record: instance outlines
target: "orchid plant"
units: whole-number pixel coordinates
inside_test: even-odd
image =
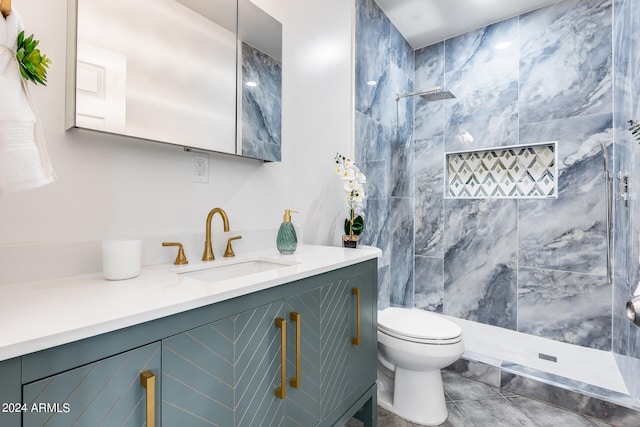
[[[349,240],[355,240],[362,232],[364,228],[364,221],[363,217],[364,213],[365,195],[364,186],[367,177],[363,174],[352,160],[338,153],[335,157],[336,166],[335,171],[344,181],[344,199],[349,210],[349,217],[345,219],[344,230],[346,236],[349,236]]]

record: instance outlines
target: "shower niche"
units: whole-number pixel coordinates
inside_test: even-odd
[[[445,168],[447,175],[445,181],[445,197],[452,199],[493,198],[557,198],[557,141],[535,144],[499,147],[468,151],[445,152]]]

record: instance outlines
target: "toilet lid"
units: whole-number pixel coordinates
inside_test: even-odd
[[[416,340],[449,340],[460,337],[462,333],[461,328],[453,322],[439,315],[419,309],[412,309],[391,307],[378,312],[378,329],[389,334],[408,338]]]

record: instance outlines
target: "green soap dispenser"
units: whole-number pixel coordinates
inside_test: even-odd
[[[297,211],[289,210],[285,210],[282,224],[280,226],[277,236],[276,244],[279,252],[286,255],[293,254],[297,247],[297,237],[294,226],[291,222],[291,213],[298,213]]]

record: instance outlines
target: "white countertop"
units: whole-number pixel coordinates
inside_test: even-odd
[[[381,252],[378,248],[362,247],[354,250],[335,247],[304,245],[303,249],[292,255],[281,255],[275,248],[208,262],[195,262],[183,267],[176,267],[171,264],[143,267],[141,274],[133,279],[118,281],[106,281],[100,273],[44,281],[15,283],[0,286],[0,361],[120,329],[251,293],[379,257]],[[176,273],[211,266],[219,266],[257,258],[296,264],[277,269],[211,283],[201,281]]]

